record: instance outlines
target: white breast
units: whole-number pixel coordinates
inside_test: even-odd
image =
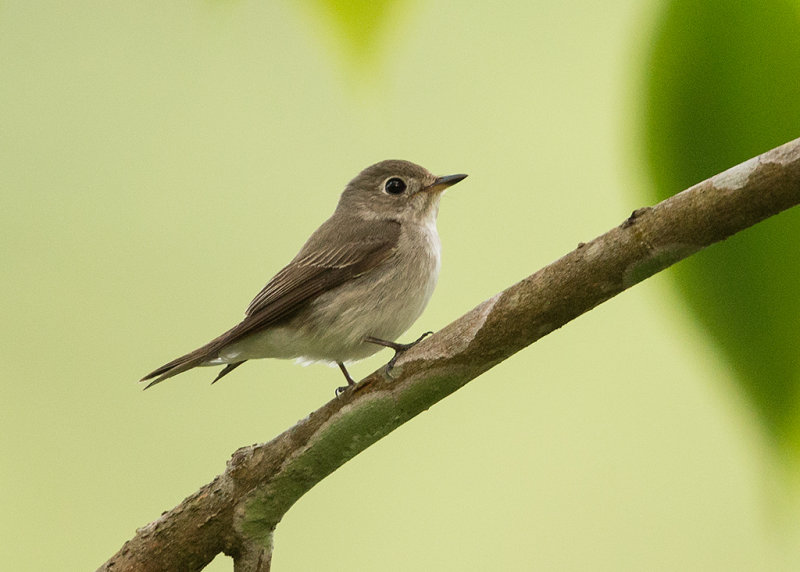
[[[227,362],[266,357],[297,358],[304,362],[352,362],[369,356],[384,348],[378,345],[362,341],[369,336],[390,341],[396,340],[410,328],[423,312],[434,291],[438,278],[441,260],[441,247],[434,220],[427,225],[404,225],[394,254],[377,268],[317,298],[307,308],[286,324],[268,329],[225,348],[221,359]]]

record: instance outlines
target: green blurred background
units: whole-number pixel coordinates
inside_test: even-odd
[[[194,370],[143,394],[136,380],[151,369],[214,336],[238,320],[250,299],[333,209],[342,186],[363,167],[384,158],[406,158],[439,173],[468,172],[471,177],[446,196],[439,216],[445,259],[437,294],[409,336],[445,325],[481,301],[621,221],[633,210],[800,134],[800,8],[796,1],[742,2],[733,12],[725,2],[610,0],[604,3],[516,2],[203,1],[191,2],[0,2],[0,165],[3,309],[0,438],[0,570],[84,570],[97,568],[141,527],[221,472],[229,455],[239,446],[268,440],[330,399],[341,378],[337,370],[278,361],[253,362],[211,388],[212,369]],[[791,570],[800,568],[798,429],[798,214],[789,213],[632,289],[507,361],[367,450],[302,498],[277,529],[274,570]],[[351,369],[364,376],[389,358],[387,351]],[[209,569],[231,570],[230,560],[220,556]]]

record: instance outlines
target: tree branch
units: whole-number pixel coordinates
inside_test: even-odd
[[[140,529],[100,570],[117,571],[200,570],[220,552],[233,556],[236,572],[269,570],[274,529],[288,509],[314,485],[371,444],[514,353],[617,294],[682,259],[800,202],[800,138],[715,176],[652,207],[637,210],[620,225],[486,301],[401,356],[389,379],[381,369],[269,442],[241,448],[233,454],[224,473],[153,522]]]

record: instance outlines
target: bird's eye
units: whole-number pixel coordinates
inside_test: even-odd
[[[387,180],[385,184],[385,191],[389,194],[398,195],[404,192],[407,188],[406,184],[402,179],[394,177]]]

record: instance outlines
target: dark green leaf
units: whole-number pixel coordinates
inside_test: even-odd
[[[645,150],[655,195],[650,200],[659,200],[755,155],[800,136],[800,5],[783,0],[732,1],[724,0],[675,0],[668,2],[660,20],[646,68],[646,97]],[[761,224],[678,265],[673,272],[680,290],[696,317],[724,355],[757,414],[776,443],[798,452],[798,417],[800,410],[800,210],[796,209]]]

